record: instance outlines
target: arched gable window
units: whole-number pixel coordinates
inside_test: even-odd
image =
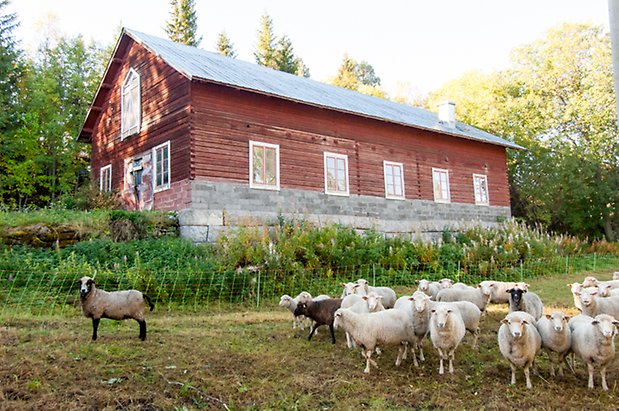
[[[140,76],[134,69],[130,69],[123,83],[121,93],[121,140],[131,135],[139,133],[141,120],[141,103],[140,80]]]

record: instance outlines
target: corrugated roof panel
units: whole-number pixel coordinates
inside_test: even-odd
[[[188,77],[225,84],[235,87],[250,90],[291,100],[409,126],[432,130],[442,133],[522,150],[523,147],[464,123],[457,122],[455,128],[450,128],[440,123],[436,114],[423,109],[401,104],[272,69],[240,60],[225,57],[218,54],[128,29],[123,29],[127,34],[163,59],[167,63]]]

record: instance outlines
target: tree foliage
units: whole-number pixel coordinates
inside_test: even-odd
[[[513,214],[531,223],[540,223],[553,230],[585,236],[604,237],[614,241],[619,225],[619,142],[616,125],[610,40],[601,27],[582,24],[564,24],[549,31],[546,37],[514,50],[510,67],[506,70],[487,74],[472,71],[447,84],[428,97],[429,105],[446,98],[457,101],[458,116],[461,120],[507,138],[527,148],[527,151],[509,151],[509,169]]]
[[[11,107],[14,114],[11,131],[2,134],[0,172],[0,198],[3,203],[12,207],[45,206],[65,195],[71,195],[76,189],[79,181],[87,179],[88,155],[86,145],[77,142],[77,136],[91,101],[107,58],[103,58],[102,49],[93,44],[88,45],[78,36],[73,38],[65,37],[47,38],[34,56],[26,60],[15,97]]]
[[[374,68],[366,61],[357,62],[356,60],[345,54],[336,76],[331,80],[331,84],[344,88],[346,88],[382,98],[386,98],[386,93],[380,89],[380,79],[376,74]]]
[[[170,13],[170,20],[166,24],[166,32],[171,40],[175,42],[192,46],[197,47],[202,40],[202,36],[197,37],[197,15],[195,9],[195,4],[194,0],[170,0],[170,5],[173,9]]]
[[[216,46],[218,53],[224,56],[232,58],[236,58],[237,54],[235,50],[232,42],[225,32],[220,32],[218,35]]]
[[[300,57],[295,55],[291,40],[288,36],[284,35],[278,39],[274,32],[273,22],[268,14],[264,14],[261,18],[260,28],[258,31],[258,43],[254,55],[257,64],[304,77],[310,77],[309,70]]]

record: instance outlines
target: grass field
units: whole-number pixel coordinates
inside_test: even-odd
[[[306,332],[292,332],[290,313],[274,305],[257,311],[248,306],[233,312],[189,312],[156,310],[148,316],[148,339],[144,342],[138,341],[138,325],[132,321],[118,322],[103,320],[99,329],[99,341],[90,343],[91,323],[76,310],[73,316],[35,317],[13,313],[0,319],[0,410],[29,410],[118,409],[122,410],[227,409],[323,410],[372,409],[378,410],[443,409],[582,409],[611,410],[619,406],[619,359],[608,370],[608,393],[601,390],[598,373],[595,378],[596,388],[588,391],[586,370],[580,363],[574,376],[571,372],[555,380],[550,378],[548,361],[544,355],[537,360],[541,375],[532,377],[533,389],[527,391],[521,371],[516,386],[509,386],[509,366],[499,353],[496,338],[499,323],[507,311],[507,306],[493,306],[483,322],[479,351],[471,350],[469,335],[456,352],[455,374],[438,376],[438,356],[429,341],[425,341],[426,361],[415,369],[409,359],[399,367],[394,367],[395,349],[387,350],[376,360],[381,367],[368,376],[363,373],[365,363],[358,350],[347,350],[343,333],[337,332],[337,345],[331,345],[327,329],[321,329],[311,342],[306,341]],[[558,308],[575,315],[571,295],[565,284],[583,279],[579,276],[541,277],[529,282],[544,300],[547,313]],[[401,289],[399,295],[413,291]],[[608,273],[602,273],[599,278],[608,278]]]

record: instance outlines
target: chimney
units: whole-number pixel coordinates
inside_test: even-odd
[[[438,104],[438,116],[439,122],[443,123],[446,127],[451,128],[455,128],[456,123],[455,118],[455,102],[451,101],[446,101]]]

